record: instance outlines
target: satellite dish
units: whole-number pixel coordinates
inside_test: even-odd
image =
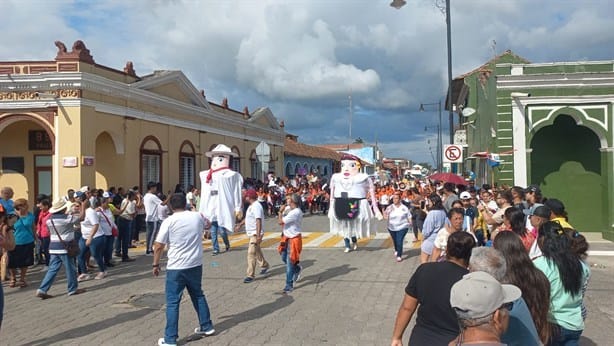
[[[467,107],[463,109],[462,112],[463,117],[468,117],[472,115],[476,112],[476,110],[470,107]]]

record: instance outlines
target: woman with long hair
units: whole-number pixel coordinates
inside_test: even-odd
[[[14,201],[15,216],[17,219],[13,226],[16,248],[9,252],[9,261],[8,265],[11,276],[11,281],[9,287],[13,287],[17,286],[23,288],[27,286],[26,277],[28,267],[34,265],[34,250],[36,237],[34,227],[35,222],[34,216],[28,209],[28,204],[26,199],[21,198]],[[19,269],[19,281],[17,281],[17,272]]]
[[[429,196],[427,200],[428,204],[428,212],[423,225],[422,232],[423,238],[421,248],[420,263],[427,263],[432,254],[435,240],[440,229],[444,228],[447,217],[441,198],[435,193]]]
[[[541,341],[546,345],[551,334],[550,325],[548,322],[548,316],[550,297],[550,283],[544,273],[534,266],[519,236],[513,232],[500,232],[494,240],[494,248],[500,251],[506,260],[507,270],[504,279],[505,283],[509,283],[515,285],[521,289],[522,293],[522,297],[525,301],[530,312]],[[510,208],[507,210],[514,209],[519,210],[515,208]]]
[[[590,272],[589,267],[581,261],[572,248],[573,243],[566,234],[560,223],[549,221],[540,226],[537,243],[543,255],[532,260],[536,267],[544,273],[550,282],[550,308],[548,320],[554,325],[549,345],[577,345],[584,328],[584,321],[582,317],[582,288],[588,279]]]
[[[535,239],[535,237],[532,233],[527,231],[526,226],[524,214],[520,209],[516,208],[507,208],[504,213],[504,224],[507,230],[509,230],[518,235],[527,252],[529,251]]]

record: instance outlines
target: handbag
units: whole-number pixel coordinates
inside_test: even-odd
[[[111,232],[113,237],[118,237],[119,235],[119,233],[117,227],[113,224],[110,221],[104,213],[102,210],[101,213],[106,220],[109,225],[110,227],[111,225]]]
[[[68,257],[75,257],[80,254],[80,250],[79,245],[76,239],[72,239],[71,241],[65,242],[61,237],[59,233],[56,228],[52,218],[48,218],[50,220],[54,230],[58,237],[60,241],[63,245],[67,253]]]

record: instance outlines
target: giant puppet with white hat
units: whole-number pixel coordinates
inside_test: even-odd
[[[213,249],[213,255],[217,255],[220,252],[217,237],[218,233],[222,236],[227,252],[230,247],[227,232],[233,232],[236,219],[241,219],[243,216],[242,209],[243,205],[242,200],[242,191],[243,179],[240,173],[233,171],[230,167],[230,158],[236,156],[228,146],[220,144],[204,154],[211,159],[210,169],[200,172],[201,188],[201,198],[199,211],[208,219],[211,221],[211,234]]]
[[[358,157],[348,154],[343,154],[341,161],[341,171],[332,175],[330,182],[330,206],[328,215],[330,220],[330,232],[344,237],[345,247],[345,252],[357,249],[357,239],[365,237],[370,237],[373,215],[380,220],[384,218],[379,209],[375,198],[374,183],[367,174],[359,172],[361,161]],[[350,239],[352,242],[352,247],[350,247]]]

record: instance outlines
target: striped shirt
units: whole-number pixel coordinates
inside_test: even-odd
[[[52,214],[47,221],[47,226],[50,232],[50,239],[49,254],[67,254],[64,246],[58,237],[58,232],[62,238],[62,241],[68,242],[74,239],[74,229],[73,225],[79,222],[79,217],[75,215],[68,215],[60,213],[56,214]]]

